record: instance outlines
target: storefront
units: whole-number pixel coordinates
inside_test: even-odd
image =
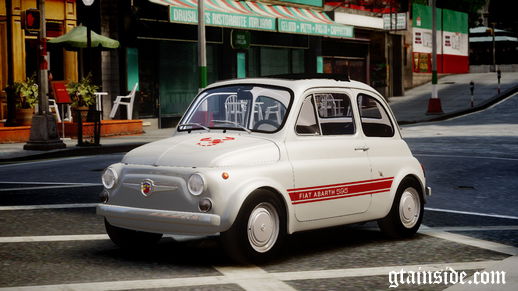
[[[337,72],[347,71],[352,78],[366,83],[372,86],[384,96],[398,96],[404,94],[403,81],[404,54],[405,50],[403,46],[404,33],[407,29],[407,13],[387,13],[379,15],[364,9],[360,11],[346,7],[340,4],[329,13],[335,22],[355,27],[355,38],[338,42],[334,45],[325,45],[329,48],[326,57],[330,71]],[[390,17],[400,21],[391,26]],[[390,7],[387,12],[395,12]],[[386,12],[384,9],[379,12]]]
[[[324,72],[325,63],[324,52],[328,40],[352,39],[354,35],[353,27],[334,23],[323,11],[321,0],[303,0],[305,5],[285,6],[256,2],[225,0],[206,1],[206,27],[208,82],[240,77],[258,77],[291,73]],[[134,29],[135,38],[126,49],[126,63],[128,75],[136,75],[139,83],[139,92],[135,107],[138,118],[159,118],[159,127],[169,127],[180,117],[198,91],[197,50],[197,0],[139,0],[134,2],[138,9]],[[235,44],[237,34],[245,44],[244,48]],[[129,61],[130,54],[134,56],[134,61]],[[307,5],[312,3],[316,6],[311,7]]]
[[[19,0],[17,1],[0,1],[0,104],[1,108],[0,113],[0,120],[7,119],[7,106],[6,93],[4,90],[7,86],[8,75],[12,73],[13,81],[20,81],[35,74],[37,70],[38,46],[37,35],[26,31],[22,25],[22,14],[26,9],[36,8],[36,0]],[[76,24],[76,1],[64,0],[45,0],[45,16],[46,22],[47,38],[51,38],[59,36],[71,30]],[[48,67],[53,76],[54,80],[77,80],[77,53],[64,51],[62,48],[52,47],[48,47]],[[13,66],[11,73],[8,68],[8,54],[11,53]],[[11,35],[11,39],[8,41],[8,34]],[[8,27],[10,28],[10,32],[8,33]]]

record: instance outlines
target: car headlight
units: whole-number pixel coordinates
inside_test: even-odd
[[[102,182],[104,186],[106,189],[110,189],[113,188],[116,183],[118,179],[118,175],[116,171],[113,169],[109,167],[104,172],[102,176]]]
[[[205,189],[205,181],[203,177],[200,174],[196,173],[197,174],[192,174],[189,178],[187,183],[188,189],[191,194],[196,196],[201,194]]]

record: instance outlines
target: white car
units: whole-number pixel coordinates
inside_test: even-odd
[[[97,213],[105,217],[106,230],[112,241],[121,247],[140,246],[157,242],[163,234],[207,235],[219,233],[224,246],[232,257],[240,261],[268,259],[278,251],[286,235],[300,231],[377,220],[381,230],[394,237],[406,237],[414,234],[421,224],[426,196],[431,194],[431,189],[426,187],[424,171],[403,140],[395,119],[383,97],[372,88],[360,82],[329,79],[305,79],[299,80],[258,78],[226,81],[212,84],[198,95],[184,115],[172,137],[142,146],[127,153],[121,162],[108,167],[101,177],[105,188],[101,194],[102,203],[97,206]]]

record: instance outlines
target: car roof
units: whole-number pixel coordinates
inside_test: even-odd
[[[273,86],[287,87],[297,93],[305,91],[312,88],[332,87],[335,88],[343,88],[364,89],[373,92],[377,92],[373,88],[366,84],[361,82],[350,80],[346,81],[329,78],[307,78],[297,79],[277,77],[263,77],[259,78],[242,78],[216,82],[208,86],[207,89],[223,86],[243,84],[263,84]]]

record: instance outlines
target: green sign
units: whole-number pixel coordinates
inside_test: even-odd
[[[291,20],[283,19],[278,19],[278,31],[282,32],[315,35],[329,36],[336,37],[345,37],[349,38],[353,37],[353,27],[345,25],[338,24],[316,23]]]
[[[138,49],[136,48],[128,48],[126,49],[127,57],[127,91],[131,91],[136,83],[138,84],[139,82],[139,70],[138,53]]]
[[[280,0],[278,1],[284,2],[300,4],[305,5],[311,6],[322,7],[323,5],[323,0]]]
[[[237,78],[246,78],[246,54],[242,52],[238,52],[237,55]]]
[[[206,25],[214,26],[242,28],[249,29],[276,31],[275,22],[275,18],[252,15],[248,15],[211,11],[205,10],[205,21]],[[170,16],[169,18],[171,22],[176,22],[193,24],[197,24],[198,20],[198,13],[196,9],[174,7],[170,5]]]
[[[436,13],[436,22],[437,30],[441,30],[445,31],[452,32],[468,33],[468,15],[467,13],[444,9],[437,8]],[[432,29],[432,7],[417,4],[413,4],[412,8],[413,10],[413,27],[425,29]]]
[[[323,57],[321,56],[317,56],[316,60],[317,68],[317,73],[324,73],[324,64]]]
[[[413,11],[413,27],[425,29],[432,29],[432,7],[413,3],[412,7]],[[436,8],[436,26],[437,30],[442,30],[442,13],[440,8]]]
[[[249,48],[250,46],[251,39],[250,38],[250,32],[248,31],[232,30],[231,33],[231,47],[234,49],[241,50],[245,50]]]

